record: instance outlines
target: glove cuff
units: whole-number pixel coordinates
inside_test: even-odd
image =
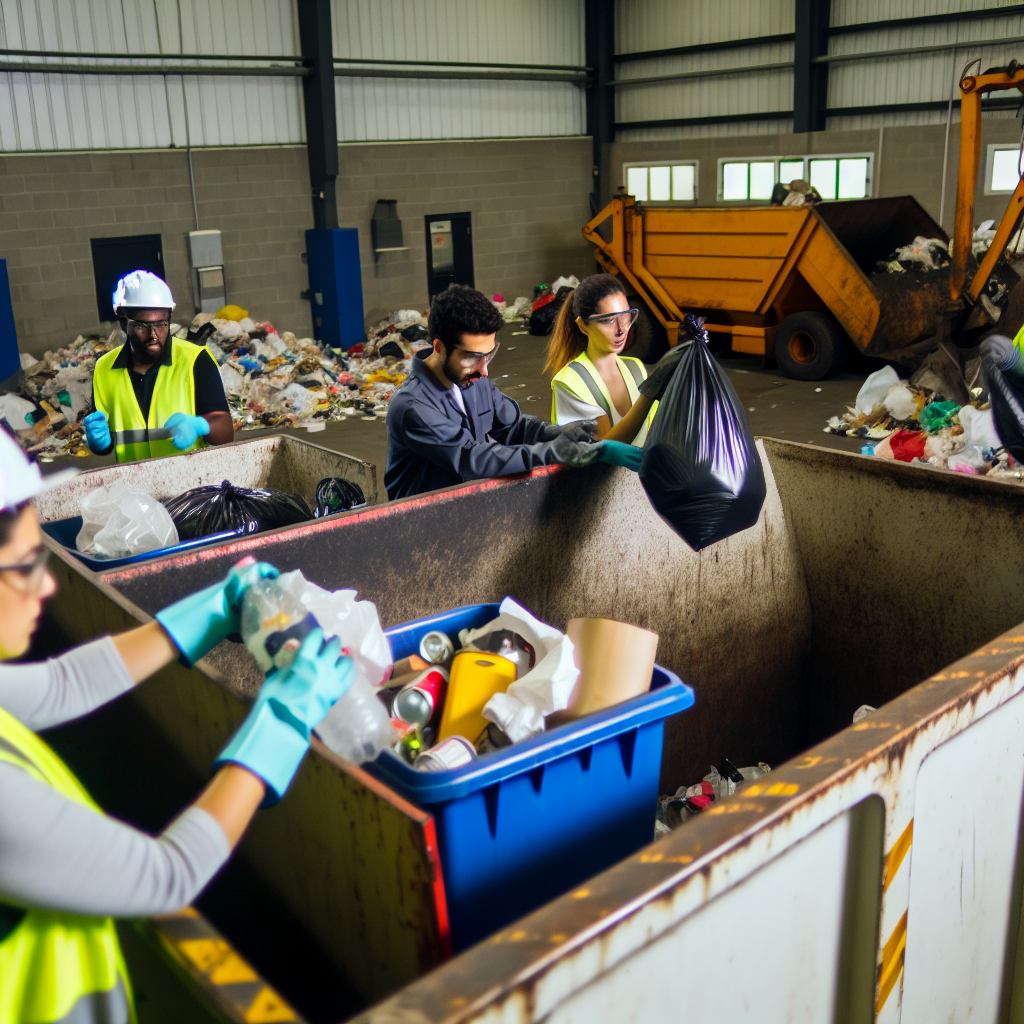
[[[227,746],[214,763],[214,772],[227,763],[238,764],[255,774],[268,786],[261,807],[269,807],[278,802],[285,793],[309,746],[308,739],[304,739],[295,729],[277,716],[268,701],[257,703]]]
[[[227,607],[223,583],[218,583],[185,598],[158,612],[155,617],[178,648],[186,665],[190,667],[234,631],[236,627]]]

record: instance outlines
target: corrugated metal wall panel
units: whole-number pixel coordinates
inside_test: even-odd
[[[584,65],[584,12],[581,0],[333,0],[334,56],[353,59],[454,61],[576,65]],[[336,80],[339,140],[346,141],[577,135],[585,132],[585,92],[580,86],[563,83],[500,81],[450,81],[342,77]]]
[[[962,44],[956,51],[946,50],[920,54],[890,55],[874,60],[835,64],[830,68],[828,106],[837,108],[900,103],[948,101],[952,93],[954,114],[956,120],[959,95],[956,84],[963,68],[971,58],[981,57],[983,68],[1003,64],[1024,54],[1024,43],[1005,43],[1006,38],[1024,36],[1024,16],[1017,15],[921,26],[859,32],[831,38],[830,54],[874,52],[942,44]],[[992,7],[991,0],[865,0],[832,0],[832,25],[847,25],[875,21],[881,18],[915,17]],[[829,118],[828,128],[861,128],[944,122],[947,110],[936,110],[835,117]],[[988,116],[1014,116],[1011,111]]]
[[[615,8],[616,53],[630,53],[704,43],[794,32],[794,4],[792,0],[710,0],[617,0]]]
[[[768,0],[753,5],[732,0],[701,0],[684,4],[667,0],[618,0],[616,7],[616,52],[627,53],[793,32],[793,0]],[[616,122],[626,122],[784,111],[792,110],[793,75],[790,68],[717,77],[668,81],[616,88]],[[616,78],[623,79],[791,62],[793,58],[793,43],[775,43],[693,55],[652,58],[617,65]],[[621,141],[770,134],[791,130],[792,121],[753,121],[668,128],[627,129],[616,134]]]
[[[181,0],[181,34],[178,29],[178,6],[171,0],[0,0],[0,39],[5,47],[50,50],[181,54],[216,52],[289,55],[299,52],[292,0]],[[0,147],[6,151],[144,148],[186,145],[182,78],[59,75],[8,72],[0,74]],[[304,141],[300,83],[295,79],[202,77],[185,79],[190,139],[194,146],[247,145],[294,143]]]

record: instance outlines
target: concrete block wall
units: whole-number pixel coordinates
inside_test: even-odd
[[[944,205],[941,201],[946,124],[892,127],[881,129],[831,130],[804,134],[783,133],[768,135],[614,143],[606,148],[603,177],[605,202],[623,180],[623,163],[698,159],[698,206],[745,205],[718,201],[718,162],[720,158],[742,159],[763,156],[858,153],[875,154],[873,196],[913,195],[937,222],[940,218],[945,231],[952,233],[957,187],[959,124],[955,122],[950,125]],[[1013,118],[985,115],[982,122],[982,143],[975,202],[975,224],[990,218],[999,219],[1005,211],[1009,195],[984,195],[987,145],[1018,143],[1020,130]]]
[[[589,138],[340,146],[339,224],[359,229],[365,312],[370,318],[400,307],[427,307],[425,216],[466,211],[472,212],[476,285],[489,294],[526,295],[534,283],[564,274],[591,272],[594,263],[579,231],[588,218],[591,160]],[[177,316],[190,317],[193,312],[185,236],[194,226],[186,153],[181,150],[9,155],[0,157],[0,258],[7,258],[20,349],[37,355],[73,340],[77,333],[99,330],[90,238],[159,233],[162,237],[166,276],[178,302]],[[302,256],[305,230],[312,223],[305,147],[194,149],[193,160],[200,227],[222,230],[229,299],[284,330],[310,331],[310,309],[299,293],[309,286]],[[373,257],[368,224],[377,198],[398,199],[408,251]]]

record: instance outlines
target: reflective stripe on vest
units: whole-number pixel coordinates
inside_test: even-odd
[[[581,401],[590,402],[603,410],[605,415],[612,419],[610,395],[589,358],[585,352],[564,367],[553,377],[551,422],[557,422],[554,384],[560,384]],[[625,368],[634,385],[632,389],[623,374],[631,404],[639,398],[639,386],[646,377],[646,372],[640,361],[632,357],[618,357],[619,369]],[[632,442],[637,446],[643,446],[658,405],[654,402],[644,424]]]
[[[159,368],[147,419],[143,418],[127,369],[113,367],[121,351],[117,348],[97,360],[93,381],[95,406],[106,414],[118,463],[155,457],[184,454],[172,444],[170,432],[163,427],[172,413],[179,412],[195,415],[194,363],[205,348],[181,339],[171,338],[168,342],[172,347],[172,365]],[[191,450],[206,446],[206,440],[199,438]]]
[[[126,971],[112,919],[32,908],[24,909],[3,902],[0,906],[0,920],[8,926],[0,941],[0,1024],[123,1024],[134,1019]],[[102,813],[60,758],[34,733],[0,707],[0,760],[12,763],[74,801]]]

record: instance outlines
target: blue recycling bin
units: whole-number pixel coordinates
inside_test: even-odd
[[[418,772],[388,749],[366,768],[372,774],[435,818],[454,951],[464,949],[652,842],[665,719],[694,705],[694,691],[671,672],[655,666],[650,692],[483,757],[461,768],[438,772]],[[456,642],[459,629],[479,627],[499,615],[499,605],[482,603],[386,630],[396,660],[417,652],[420,639],[430,630],[442,630]]]

